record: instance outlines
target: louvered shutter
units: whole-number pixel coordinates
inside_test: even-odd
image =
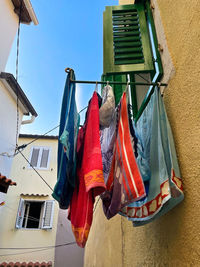
[[[23,219],[24,215],[24,200],[22,199],[20,199],[18,210],[17,214],[16,223],[16,228],[22,228]]]
[[[32,150],[31,161],[30,162],[33,167],[37,167],[38,161],[39,156],[40,148],[33,148]]]
[[[103,23],[104,31],[104,74],[113,73],[120,73],[143,72],[155,72],[148,29],[145,15],[144,6],[143,4],[136,4],[134,5],[112,6],[106,7],[104,14],[104,19]]]
[[[40,166],[42,168],[47,168],[49,153],[49,149],[42,149],[42,152]]]
[[[48,229],[52,228],[53,217],[54,205],[54,200],[47,200],[49,201],[45,201],[44,206],[43,213],[42,224],[41,228],[44,229]]]

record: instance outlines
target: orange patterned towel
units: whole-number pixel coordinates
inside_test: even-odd
[[[90,102],[87,113],[87,117],[86,121],[84,125],[79,131],[77,143],[77,181],[75,189],[70,205],[69,219],[71,220],[72,228],[77,243],[80,247],[84,247],[87,240],[90,228],[92,223],[93,213],[93,208],[95,197],[105,191],[106,186],[104,185],[103,169],[100,143],[99,124],[99,112],[98,97],[95,91]]]
[[[138,167],[136,161],[133,148],[133,142],[131,138],[129,126],[128,112],[127,108],[126,93],[124,93],[121,99],[119,117],[118,127],[113,156],[112,162],[108,179],[106,186],[107,186],[106,192],[103,193],[101,197],[103,202],[104,213],[108,219],[112,218],[115,215],[120,211],[120,209],[133,202],[142,199],[146,194],[145,189],[141,175]]]

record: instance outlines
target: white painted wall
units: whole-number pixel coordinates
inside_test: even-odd
[[[13,12],[14,8],[11,0],[0,0],[0,72],[5,70],[5,68],[12,45],[17,31],[18,23],[18,16]]]
[[[10,158],[6,156],[1,156],[1,153],[6,152],[10,154],[11,155],[13,155],[15,148],[16,139],[17,117],[17,111],[16,102],[5,87],[1,81],[0,82],[0,173],[1,173],[9,178],[10,174],[11,166],[13,158]],[[19,109],[19,131],[20,129],[21,121],[23,115],[21,109]],[[1,3],[2,0],[0,0]]]

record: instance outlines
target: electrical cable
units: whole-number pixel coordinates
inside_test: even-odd
[[[75,244],[76,242],[74,241],[72,242],[67,243],[56,245],[47,246],[33,247],[17,247],[19,248],[15,247],[3,248],[0,247],[1,251],[2,249],[9,250],[22,250],[26,249],[24,250],[29,249],[49,249],[57,247],[60,247],[68,245]]]
[[[27,219],[34,221],[38,221],[36,222],[41,221],[39,219],[31,216],[25,216],[22,218],[29,218]],[[2,207],[5,207],[15,212],[17,211],[11,208],[6,204]]]
[[[20,32],[21,17],[22,9],[22,4],[23,0],[21,0],[20,4],[19,19],[18,25],[17,42],[17,47],[16,64],[16,80],[18,83],[18,75],[19,59],[19,52]],[[18,86],[16,90],[17,100],[17,117],[16,134],[16,150],[18,146],[18,140],[19,124],[19,97]]]
[[[57,126],[53,128],[47,132],[45,134],[41,135],[28,143],[18,147],[19,150],[22,146],[23,149],[34,142],[41,138],[41,137],[46,135],[60,126],[61,125],[57,125]]]
[[[43,181],[50,189],[53,193],[53,189],[46,181],[39,173],[33,166],[29,161],[20,150],[18,150],[19,152],[26,161],[38,175]]]
[[[43,251],[51,249],[58,247],[68,246],[69,245],[73,245],[77,243],[75,242],[71,242],[69,243],[58,245],[53,246],[45,247],[41,249],[34,248],[37,250],[35,250],[22,252],[20,253],[16,253],[4,254],[0,254],[0,256],[11,256],[15,255],[28,254],[30,253]],[[0,248],[1,249],[15,249],[13,250],[22,249],[35,249],[33,248]]]
[[[140,75],[141,74],[136,73],[136,75],[137,75],[144,80],[149,83],[149,81],[147,79]]]

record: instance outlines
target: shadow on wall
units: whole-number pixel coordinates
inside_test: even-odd
[[[72,244],[74,245],[70,245],[59,247],[58,246],[55,250],[55,266],[58,267],[82,267],[84,262],[84,249],[80,248],[77,244]],[[71,223],[67,218],[68,211],[59,209],[58,220],[56,238],[56,245],[64,244],[68,243],[75,242],[74,236],[71,229]]]

